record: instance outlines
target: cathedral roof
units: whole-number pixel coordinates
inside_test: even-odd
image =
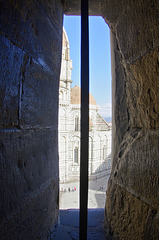
[[[81,89],[77,84],[75,87],[71,88],[71,104],[80,104],[81,102]],[[96,102],[94,98],[90,92],[89,95],[89,104],[94,105],[96,105]]]

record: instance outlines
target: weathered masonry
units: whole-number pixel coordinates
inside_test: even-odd
[[[58,212],[58,100],[61,55],[63,14],[80,14],[79,1],[67,0],[31,0],[8,0],[0,2],[0,54],[1,58],[0,65],[0,207],[0,240],[17,240],[46,239],[57,218]],[[159,0],[101,0],[97,1],[93,0],[90,3],[90,15],[102,15],[111,28],[113,103],[113,146],[112,153],[113,157],[112,170],[107,193],[105,226],[114,239],[131,240],[149,239],[157,240],[159,235],[159,26]]]

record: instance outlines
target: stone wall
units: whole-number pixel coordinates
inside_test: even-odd
[[[58,97],[61,55],[62,21],[62,6],[60,0],[35,0],[31,1],[27,0],[7,0],[1,1],[0,16],[0,53],[1,57],[0,68],[0,173],[0,212],[0,238],[4,240],[17,239],[22,240],[39,239],[44,240],[55,221],[58,213],[58,149],[57,142]],[[91,0],[90,5],[90,15],[102,15],[111,28],[112,60],[113,99],[113,156],[112,171],[108,186],[106,208],[106,216],[105,220],[108,231],[114,239],[131,240],[149,239],[157,240],[159,235],[159,151],[159,109],[158,105],[159,99],[159,86],[158,82],[159,76],[159,30],[158,26],[159,6],[158,0],[98,0]],[[66,14],[79,14],[80,1],[65,0],[63,4]]]
[[[106,205],[106,227],[113,237],[113,239],[131,240],[150,239],[157,240],[159,235],[159,143],[159,109],[158,105],[159,101],[159,30],[157,21],[159,13],[159,5],[158,1],[141,1],[112,1],[108,8],[109,12],[105,9],[103,13],[112,30],[112,34],[111,38],[112,46],[113,96],[113,156],[112,171],[108,186]],[[111,3],[113,6],[110,12]]]
[[[47,239],[48,233],[56,221],[58,213],[58,148],[57,144],[58,130],[58,94],[61,58],[62,32],[62,28],[63,12],[61,3],[57,0],[47,1],[22,1],[24,0],[12,1],[7,0],[0,3],[0,54],[1,58],[0,65],[0,207],[0,240],[21,239]]]

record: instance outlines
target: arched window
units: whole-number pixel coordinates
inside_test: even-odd
[[[106,146],[103,146],[103,160],[105,160],[107,156],[107,151]]]
[[[75,118],[75,131],[79,131],[79,117],[77,115]]]
[[[74,163],[79,163],[78,152],[78,147],[75,147],[74,150]]]

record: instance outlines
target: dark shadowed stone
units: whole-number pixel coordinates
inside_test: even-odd
[[[50,196],[50,200],[51,208],[57,209],[56,212],[49,210],[47,202],[39,203],[43,205],[47,214],[55,217],[57,213],[58,203],[58,162],[54,160],[57,158],[57,140],[56,142],[57,135],[57,131],[43,130],[38,130],[34,131],[5,131],[1,132],[0,151],[1,161],[0,168],[2,180],[0,187],[0,192],[4,193],[1,203],[3,207],[1,210],[1,222],[5,220],[6,224],[9,218],[13,219],[15,211],[19,215],[27,207],[29,212],[29,205],[38,200],[38,196],[43,195],[43,191],[47,191],[47,187],[48,188],[52,187],[52,191],[55,191]],[[35,223],[35,228],[38,227]],[[39,208],[39,215],[41,210]],[[25,215],[22,216],[25,218]]]
[[[21,66],[23,59],[23,51],[17,47],[12,45],[12,43],[8,39],[3,36],[1,36],[0,41],[0,49],[1,47],[0,56],[1,60],[0,69],[0,77],[1,81],[0,88],[0,128],[17,128],[19,124],[19,106],[20,86],[20,82]]]
[[[48,5],[42,1],[6,1],[1,2],[0,15],[0,53],[1,57],[0,70],[0,150],[0,192],[4,194],[0,194],[0,239],[5,240],[11,240],[15,239],[24,240],[39,239],[43,240],[47,238],[49,232],[57,218],[58,212],[59,192],[58,159],[58,127],[58,91],[60,71],[61,56],[63,11],[61,1],[53,1]]]
[[[59,83],[55,80],[59,78],[58,77],[57,73],[50,71],[37,62],[32,59],[28,59],[28,61],[24,71],[24,77],[22,83],[21,104],[20,128],[48,127],[50,128],[52,127],[57,128],[58,104],[58,89]]]

